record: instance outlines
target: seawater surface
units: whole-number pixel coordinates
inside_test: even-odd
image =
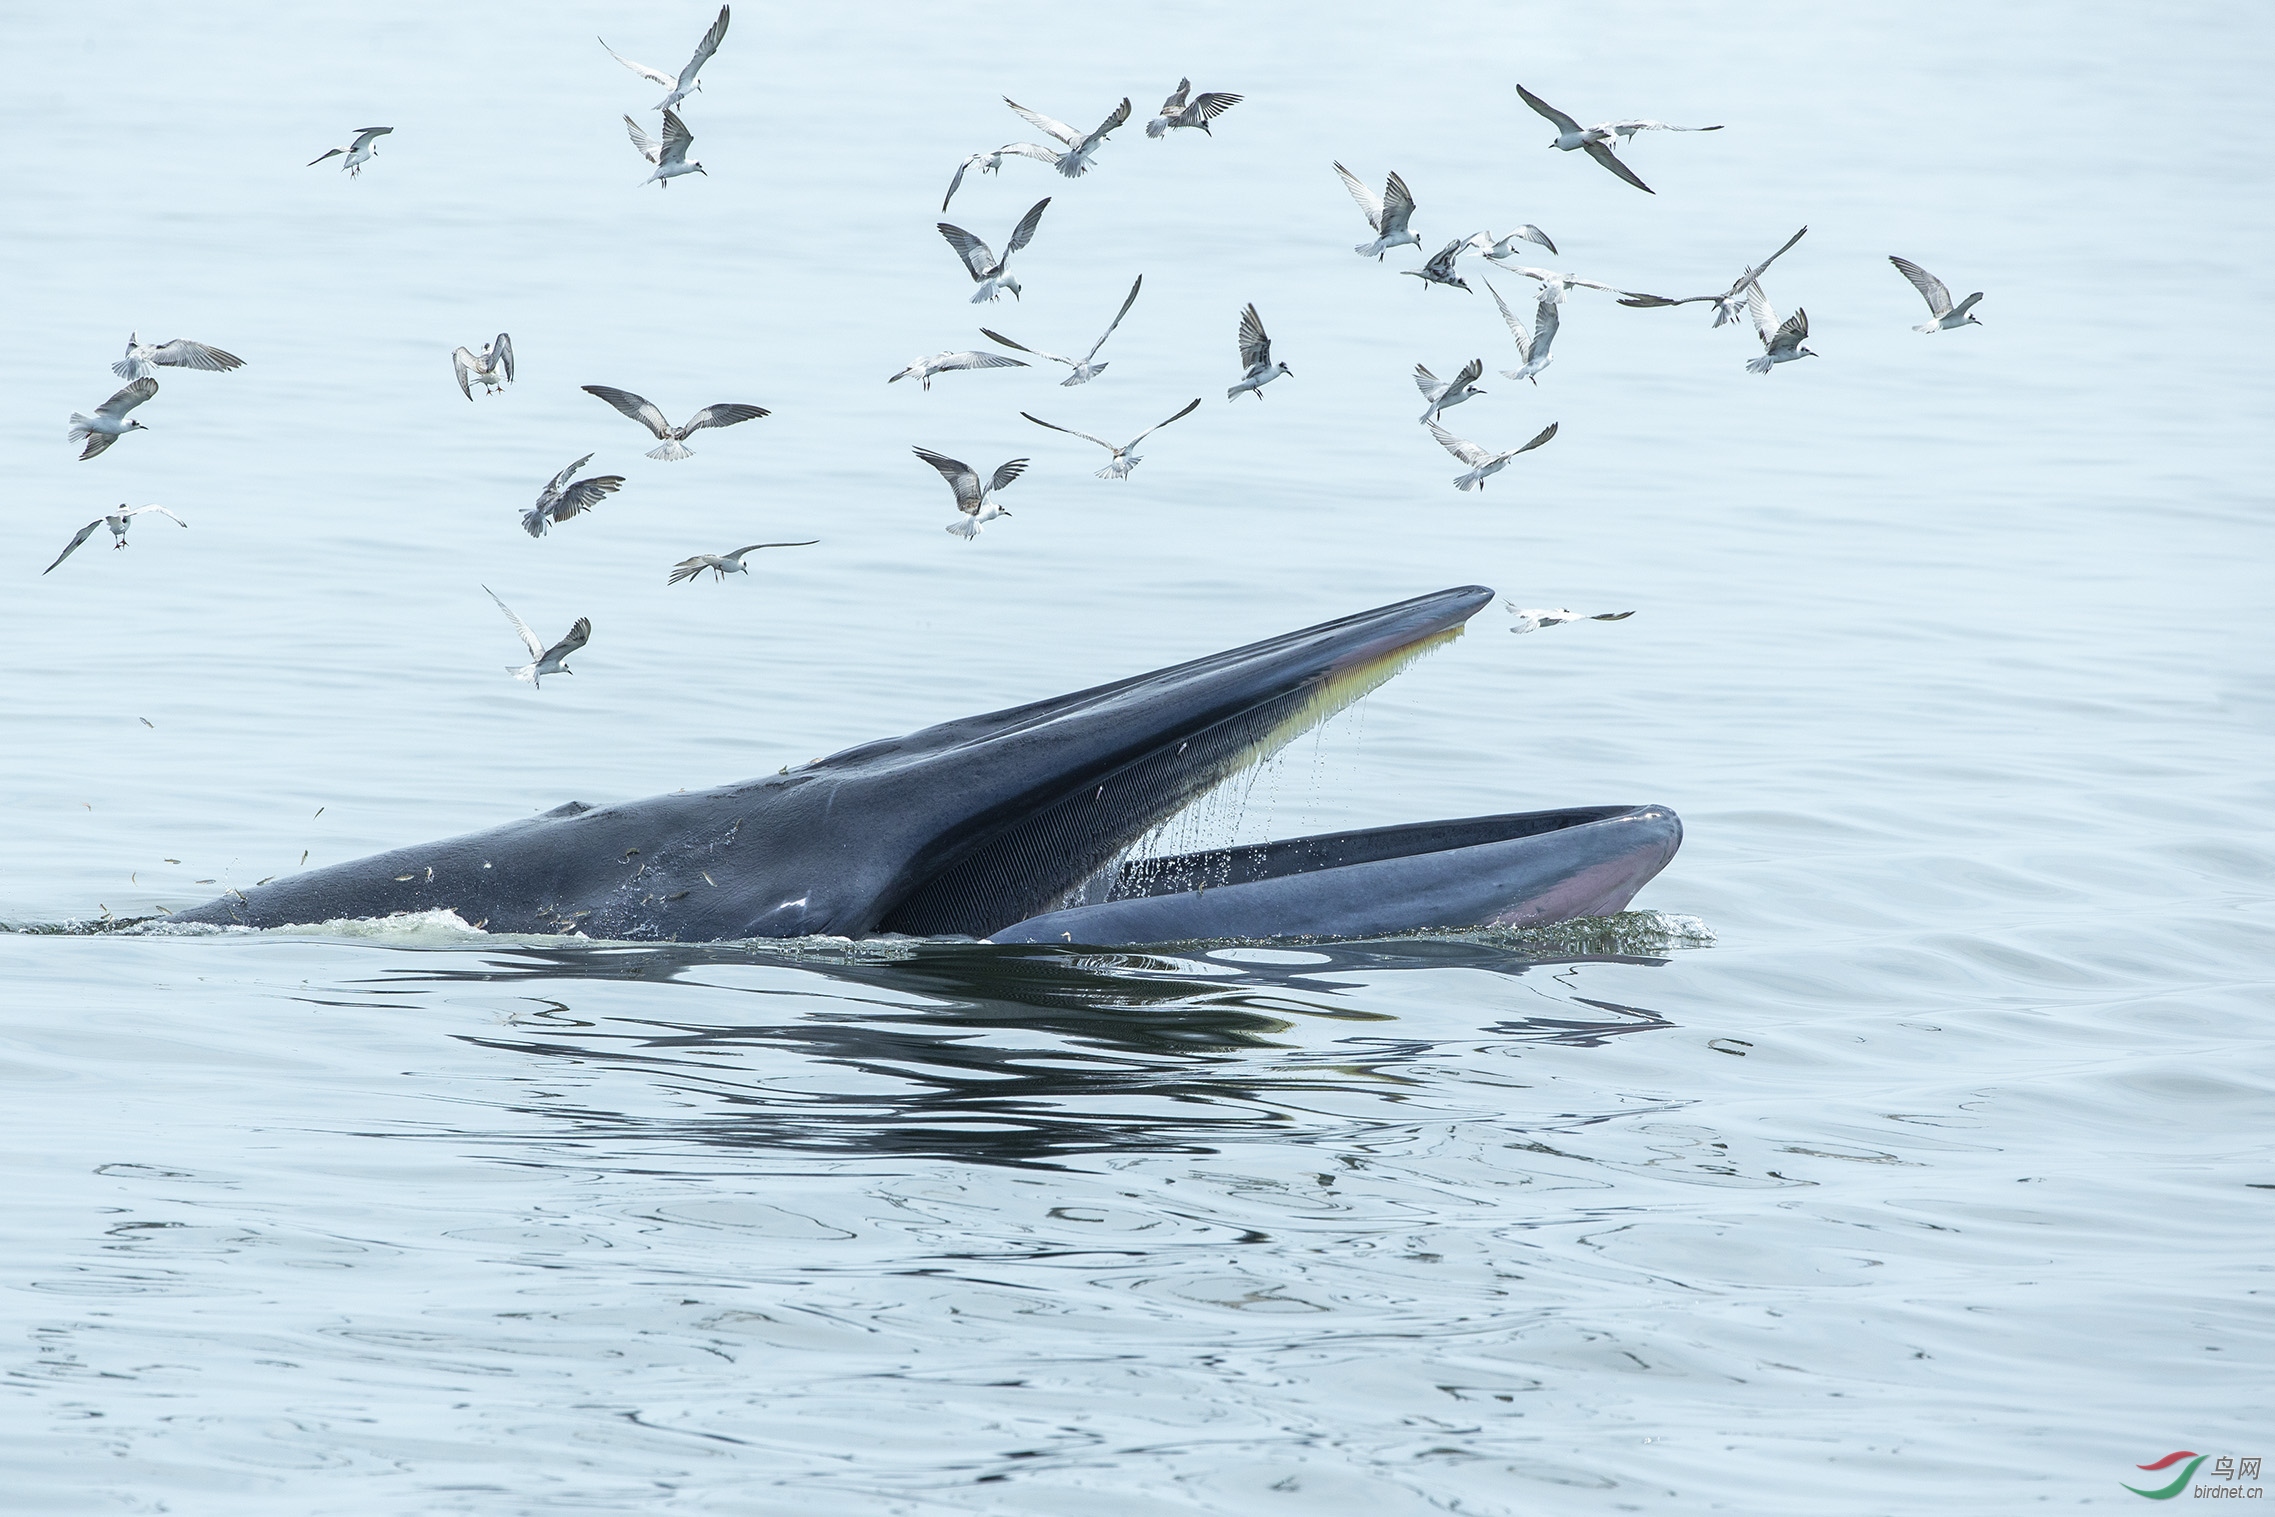
[[[2168,1451],[2269,1457],[2275,1204],[2268,445],[2271,23],[2224,6],[1537,9],[1436,6],[738,8],[686,116],[709,175],[646,191],[619,118],[657,97],[592,42],[676,68],[709,5],[19,10],[6,232],[1,633],[0,980],[0,1481],[10,1513],[1866,1512],[2127,1506]],[[1686,848],[1624,918],[1541,933],[1094,952],[944,943],[641,946],[484,936],[437,918],[265,934],[61,931],[553,807],[717,783],[1460,583],[1632,619],[1508,637],[1497,610],[1173,832],[1167,847],[1569,803],[1664,802],[1686,819]],[[1414,185],[1425,242],[1535,221],[1579,275],[1680,296],[1711,290],[1809,224],[1768,283],[1822,357],[1749,377],[1750,335],[1575,294],[1538,387],[1491,378],[1516,356],[1490,302],[1368,263],[1330,159]],[[1086,126],[1127,93],[1138,113],[1076,182],[1021,160],[967,181],[948,217],[994,242],[1049,194],[1018,301],[983,309],[932,224],[958,159],[1030,135],[1000,95]],[[140,432],[86,464],[61,437],[132,329],[242,353],[237,374],[165,373]],[[1017,370],[885,385],[915,355],[1008,336],[1079,352],[1142,272],[1146,288],[1087,387]],[[1478,357],[1489,377],[1453,430],[1498,447],[1561,425],[1474,496],[1415,421],[1411,368]],[[1636,141],[1647,197],[1547,142],[1516,81],[1588,119],[1632,113],[1725,130]],[[773,409],[668,466],[580,384]],[[1034,459],[978,542],[958,543],[919,443],[978,463]],[[537,543],[514,519],[546,477],[584,452],[626,489]],[[594,619],[576,675],[529,691],[485,583],[546,633]],[[1180,75],[1248,97],[1204,136],[1148,141],[1137,124]],[[1985,296],[1982,327],[1927,338],[1893,252]],[[1200,395],[1126,484],[1094,480],[1098,451],[1017,415],[1128,437]],[[1295,376],[1229,405],[1236,312],[1254,300]],[[688,553],[812,535],[729,584],[664,585]],[[469,404],[446,355],[510,330],[520,383]],[[39,573],[80,524],[122,500],[169,505],[130,537]],[[359,179],[305,161],[366,123],[397,127]]]

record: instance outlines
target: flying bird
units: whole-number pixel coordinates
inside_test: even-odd
[[[1500,239],[1492,239],[1490,232],[1478,234],[1469,241],[1487,258],[1499,263],[1515,256],[1517,241],[1526,241],[1543,247],[1555,255],[1559,251],[1551,239],[1536,225],[1524,224]]]
[[[1242,314],[1238,330],[1238,349],[1245,371],[1240,379],[1228,389],[1228,400],[1235,400],[1242,391],[1253,392],[1260,400],[1262,386],[1282,375],[1292,376],[1292,371],[1283,363],[1274,363],[1271,354],[1271,343],[1254,305],[1250,303]]]
[[[1380,262],[1388,249],[1403,245],[1421,246],[1420,240],[1407,225],[1416,206],[1411,193],[1400,175],[1393,171],[1387,178],[1384,194],[1379,198],[1338,161],[1332,165],[1377,236],[1372,243],[1356,246],[1354,250],[1361,256],[1374,256]]]
[[[514,354],[510,335],[501,332],[477,354],[464,346],[456,347],[451,355],[455,376],[462,393],[471,401],[470,380],[484,384],[486,394],[491,394],[514,378]]]
[[[1797,308],[1791,316],[1779,324],[1773,308],[1757,282],[1747,286],[1749,311],[1757,333],[1765,348],[1764,355],[1748,360],[1746,365],[1748,372],[1767,375],[1774,365],[1816,355],[1802,344],[1808,335],[1809,328],[1805,310]]]
[[[749,574],[748,566],[742,561],[746,555],[763,549],[815,545],[820,540],[805,540],[797,542],[782,542],[750,544],[725,554],[699,554],[675,564],[667,579],[667,585],[695,580],[706,568],[714,571],[716,581],[722,582],[729,573]]]
[[[1720,125],[1694,128],[1680,127],[1645,119],[1630,119],[1581,127],[1572,117],[1545,102],[1519,84],[1515,88],[1528,106],[1558,127],[1558,135],[1549,145],[1563,151],[1582,150],[1607,170],[1646,193],[1655,193],[1613,151],[1615,146],[1632,140],[1636,132],[1650,130],[1710,131],[1723,129]]]
[[[963,260],[976,285],[972,303],[995,300],[1004,289],[1020,298],[1022,288],[1017,279],[1006,271],[1007,262],[1032,239],[1050,199],[1046,197],[1033,205],[1016,226],[1002,256],[998,258],[984,243],[964,229],[945,222],[936,223],[937,230]]]
[[[145,402],[157,393],[159,386],[155,377],[144,376],[119,389],[90,416],[74,412],[70,419],[69,440],[85,440],[86,446],[80,457],[82,462],[104,452],[122,435],[133,430],[149,430],[142,422],[127,419],[127,413]]]
[[[1414,371],[1415,383],[1428,404],[1418,421],[1426,424],[1432,423],[1443,410],[1459,404],[1476,395],[1487,393],[1475,387],[1475,381],[1483,375],[1482,359],[1472,359],[1460,369],[1451,381],[1440,382],[1425,366],[1418,363]]]
[[[945,351],[920,358],[888,379],[888,383],[907,378],[919,378],[925,391],[929,391],[933,374],[959,370],[1030,366],[1023,361],[992,353],[967,350],[963,351]]]
[[[629,116],[623,116],[630,140],[646,161],[654,166],[654,172],[642,184],[657,183],[666,189],[671,178],[691,173],[708,174],[701,163],[688,161],[686,155],[692,143],[692,136],[676,113],[667,109],[663,114],[661,142],[652,138]]]
[[[587,385],[580,388],[601,399],[645,427],[661,442],[644,456],[673,462],[693,455],[683,444],[686,438],[701,429],[730,426],[772,414],[766,408],[742,403],[716,403],[698,410],[686,423],[674,428],[653,403],[637,395],[604,385]]]
[[[1488,234],[1478,233],[1469,238],[1452,241],[1430,258],[1420,270],[1401,270],[1401,274],[1420,279],[1426,284],[1442,284],[1460,288],[1472,293],[1466,283],[1455,271],[1457,260],[1462,253],[1480,245],[1490,245]]]
[[[1955,329],[1966,324],[1981,324],[1971,311],[1983,297],[1983,292],[1974,292],[1954,307],[1949,290],[1941,280],[1909,260],[1891,254],[1890,261],[1920,293],[1928,305],[1932,319],[1927,323],[1916,326],[1913,330],[1924,333]]]
[[[1110,133],[1128,121],[1132,104],[1126,96],[1101,124],[1089,134],[1081,133],[1062,122],[1028,109],[1005,97],[1005,103],[1028,122],[1064,145],[1064,152],[1033,144],[1017,144],[1006,147],[1003,151],[1041,159],[1052,164],[1061,175],[1073,179],[1087,172],[1092,157]]]
[[[114,537],[113,549],[122,549],[127,546],[126,534],[133,517],[149,512],[156,512],[186,528],[187,524],[162,506],[148,505],[129,509],[123,503],[117,510],[92,521],[80,529],[53,562],[43,571],[43,575],[52,571],[88,540],[99,527],[108,526]]]
[[[1022,144],[1008,144],[1001,147],[976,153],[970,156],[959,165],[943,200],[941,209],[944,214],[968,172],[976,168],[984,173],[993,174],[999,170],[1005,156],[1017,153]]]
[[[1085,432],[1047,422],[1023,411],[1022,416],[1038,425],[1082,438],[1107,449],[1112,455],[1111,462],[1096,472],[1096,477],[1104,479],[1125,479],[1142,459],[1132,451],[1149,435],[1188,415],[1202,403],[1197,396],[1172,416],[1141,433],[1126,444],[1118,446]]]
[[[1008,461],[998,467],[984,488],[976,471],[967,464],[921,447],[915,447],[914,453],[940,473],[952,489],[958,510],[966,519],[948,524],[946,530],[969,541],[977,535],[983,523],[1009,514],[993,497],[1022,474],[1030,460],[1023,458]]]
[[[1518,634],[1526,634],[1542,628],[1581,620],[1610,621],[1624,620],[1633,615],[1633,611],[1585,615],[1564,609],[1543,609],[1519,608],[1514,601],[1504,601],[1506,608],[1511,612],[1513,620],[1509,631]]]
[[[1468,472],[1454,479],[1458,489],[1467,491],[1481,488],[1485,479],[1498,472],[1514,457],[1543,445],[1557,434],[1559,424],[1552,423],[1526,443],[1513,449],[1491,453],[1474,443],[1459,438],[1433,420],[1428,425],[1433,436],[1448,452],[1470,467]]]
[[[1188,101],[1190,79],[1181,79],[1177,88],[1165,100],[1158,114],[1146,124],[1145,131],[1149,138],[1161,138],[1171,130],[1196,127],[1213,136],[1208,122],[1243,100],[1242,95],[1219,92],[1204,93]]]
[[[718,49],[728,28],[731,8],[723,4],[718,15],[699,43],[691,59],[676,77],[624,57],[608,47],[604,39],[596,39],[620,64],[670,92],[654,109],[669,110],[701,87],[696,77],[704,65]]]
[[[531,656],[531,662],[521,666],[506,666],[516,679],[524,680],[541,689],[541,677],[550,674],[574,674],[565,664],[565,659],[588,643],[591,635],[590,618],[579,617],[565,636],[550,647],[544,646],[530,627],[485,585],[483,587],[515,629]]]
[[[1551,346],[1560,327],[1561,283],[1543,283],[1536,306],[1533,326],[1528,330],[1488,280],[1487,286],[1520,352],[1522,367],[1516,371],[1501,371],[1506,378],[1537,383],[1537,376],[1552,361]]]
[[[1084,383],[1102,373],[1108,365],[1092,361],[1133,305],[1142,284],[1142,275],[1135,279],[1123,305],[1107,329],[1080,361],[1028,347],[991,330],[982,327],[983,335],[1004,346],[1065,365],[1072,371],[1068,377],[1060,382],[1062,387],[1070,387]]]
[[[558,473],[538,496],[535,505],[524,512],[521,525],[534,538],[544,535],[550,523],[563,523],[595,505],[622,486],[625,478],[615,475],[593,476],[571,483],[572,476],[594,456],[589,453]]]
[[[1782,247],[1758,264],[1747,267],[1724,292],[1696,297],[1672,298],[1633,292],[1624,294],[1619,303],[1633,308],[1661,308],[1693,303],[1707,303],[1714,307],[1714,327],[1737,323],[1746,312],[1748,288],[1781,256],[1795,245],[1809,229],[1805,224]]]
[[[140,379],[151,375],[153,366],[179,367],[216,372],[230,371],[243,366],[244,360],[223,350],[184,339],[177,339],[161,344],[140,344],[138,334],[132,334],[123,358],[111,365],[113,372],[123,379]]]
[[[335,156],[346,155],[342,168],[353,177],[359,176],[363,164],[376,155],[376,138],[394,132],[393,127],[366,127],[359,130],[349,146],[331,148],[306,166],[313,166]]]

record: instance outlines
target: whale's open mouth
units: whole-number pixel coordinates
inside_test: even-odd
[[[1056,724],[1078,724],[1088,732],[1126,727],[1124,742],[1052,780],[1001,814],[976,817],[942,837],[898,897],[881,911],[878,930],[912,935],[985,934],[1079,900],[1087,883],[1108,876],[1131,846],[1185,808],[1255,767],[1385,682],[1407,664],[1460,635],[1466,620],[1492,592],[1472,587],[1427,597],[1008,714],[1022,719],[979,740],[989,747],[1043,734]]]

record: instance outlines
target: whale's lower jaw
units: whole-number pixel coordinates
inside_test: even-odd
[[[1683,835],[1679,818],[1664,806],[1614,806],[1482,817],[1303,838],[1126,865],[1105,899],[1032,917],[989,935],[1000,943],[1048,942],[1113,945],[1230,938],[1363,937],[1437,928],[1541,924],[1617,912],[1675,855]]]

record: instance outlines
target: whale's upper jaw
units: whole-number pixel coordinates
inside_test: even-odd
[[[977,937],[1053,907],[1150,830],[1213,787],[1257,762],[1385,680],[1409,659],[1453,635],[1493,597],[1486,587],[1449,589],[1060,697],[948,723],[832,756],[798,772],[808,795],[825,794],[840,825],[868,830],[860,866],[801,902],[806,920],[792,930],[845,933],[966,934]],[[752,926],[771,936],[791,925],[778,920]]]

